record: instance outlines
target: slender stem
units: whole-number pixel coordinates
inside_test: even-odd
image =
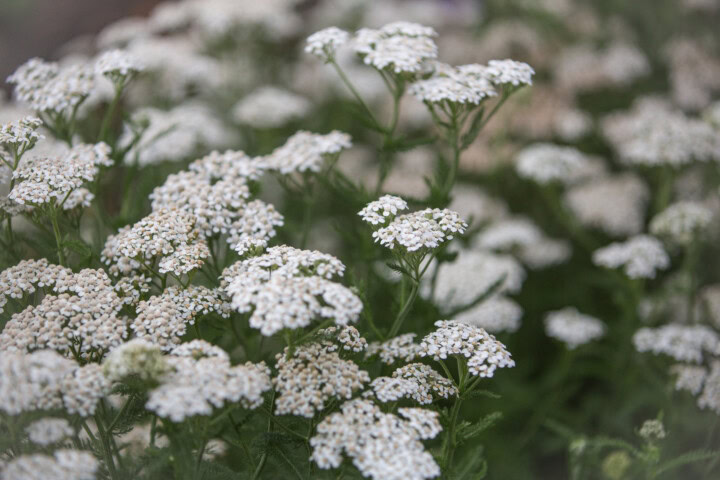
[[[112,101],[109,106],[104,116],[98,138],[99,141],[104,141],[106,140],[111,121],[114,115],[114,113],[119,102],[123,89],[122,85],[115,84],[115,94]]]
[[[62,241],[61,234],[57,219],[57,210],[52,206],[50,217],[53,229],[53,233],[56,241],[56,245],[59,263],[61,266],[65,266],[65,261],[64,250],[62,246]]]
[[[262,453],[261,458],[253,475],[251,480],[257,480],[265,466],[267,459],[267,449]],[[272,416],[270,416],[268,420],[267,432],[270,433],[273,431],[273,425],[274,425]],[[270,406],[269,411],[270,409],[271,413],[274,405],[275,393],[273,390],[271,398]]]
[[[329,61],[338,74],[343,83],[344,83],[351,92],[355,98],[367,113],[375,127],[380,131],[385,131],[386,129],[381,126],[375,117],[372,111],[368,106],[361,96],[352,83],[337,63],[333,60]]]
[[[415,279],[411,279],[412,283],[410,293],[403,307],[396,318],[388,334],[387,338],[392,338],[397,335],[405,319],[409,313],[416,298],[419,290],[419,282]]]
[[[449,427],[443,442],[443,448],[442,461],[443,469],[447,472],[452,464],[452,462],[456,445],[456,426],[460,409],[462,402],[462,397],[458,396],[451,411]]]

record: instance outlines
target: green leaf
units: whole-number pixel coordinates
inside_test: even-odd
[[[696,450],[678,456],[665,462],[656,468],[652,474],[651,478],[655,478],[669,471],[688,464],[711,459],[720,454],[720,451],[710,451]]]
[[[466,133],[462,136],[461,143],[461,150],[464,150],[470,146],[478,136],[484,125],[483,120],[485,108],[481,107],[474,117],[470,126]]]
[[[498,399],[502,398],[501,395],[495,393],[491,391],[482,389],[480,390],[473,390],[465,394],[464,397],[465,399],[482,397],[494,399]]]
[[[487,415],[475,423],[465,425],[458,429],[458,435],[461,439],[466,440],[471,439],[479,435],[484,431],[496,424],[504,415],[499,411],[497,412],[493,412]]]

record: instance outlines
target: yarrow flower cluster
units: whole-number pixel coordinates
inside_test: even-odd
[[[77,355],[85,357],[97,352],[107,351],[123,342],[127,335],[127,318],[121,315],[122,302],[115,291],[107,274],[101,270],[86,269],[74,275],[70,270],[54,268],[48,267],[45,273],[56,271],[58,275],[53,279],[52,294],[48,294],[35,306],[30,306],[18,313],[13,314],[0,335],[0,349],[26,351],[49,348],[66,353],[73,352]]]
[[[414,339],[417,335],[413,333],[406,333],[382,342],[374,342],[368,345],[366,353],[366,358],[370,358],[376,356],[384,363],[390,365],[397,361],[410,362],[414,360],[419,355],[419,344],[414,343]]]
[[[412,363],[399,368],[394,371],[391,377],[377,377],[370,384],[371,389],[364,393],[364,397],[375,397],[379,401],[384,403],[397,401],[403,398],[409,398],[422,405],[431,404],[435,398],[447,398],[458,395],[458,390],[451,380],[444,377],[427,365],[418,363]]]
[[[588,343],[601,337],[605,334],[606,327],[604,323],[596,318],[579,312],[575,307],[567,307],[563,309],[549,313],[545,319],[545,330],[547,335],[561,341],[566,344],[569,349],[574,349],[581,345]]]
[[[63,418],[52,418],[48,417],[36,421],[26,427],[25,431],[28,435],[29,440],[35,444],[43,446],[51,445],[59,442],[66,438],[75,434],[75,430],[71,426],[67,420]]]
[[[305,48],[305,52],[309,53],[325,61],[329,61],[334,59],[337,49],[348,42],[350,38],[350,33],[336,27],[330,27],[319,31],[311,35],[307,39],[307,44]]]
[[[454,321],[439,321],[434,324],[438,328],[421,340],[419,355],[431,357],[436,360],[445,359],[449,356],[464,357],[467,361],[469,373],[480,377],[492,377],[497,368],[507,368],[514,367],[515,363],[510,354],[502,343],[497,340],[483,329]]]
[[[3,479],[8,480],[41,480],[50,478],[60,480],[95,480],[100,464],[91,452],[66,449],[59,449],[54,452],[52,456],[44,454],[21,455],[10,461],[2,471]]]
[[[260,330],[263,335],[270,336],[284,328],[293,329],[305,327],[318,318],[332,319],[337,325],[344,325],[356,321],[362,309],[362,303],[353,292],[343,285],[330,280],[344,271],[344,266],[335,257],[317,252],[300,250],[289,247],[271,247],[265,254],[242,261],[228,268],[223,275],[227,283],[226,292],[232,299],[232,307],[242,313],[251,312],[249,320],[250,326]]]
[[[144,70],[142,63],[132,54],[123,50],[115,49],[104,52],[100,54],[95,63],[95,74],[109,78],[118,87],[122,87],[132,76]]]
[[[191,344],[183,345],[172,351],[167,360],[172,370],[162,378],[159,386],[151,390],[146,407],[161,417],[176,422],[181,422],[187,418],[199,415],[210,415],[214,408],[220,408],[226,403],[240,403],[244,408],[253,409],[261,405],[263,400],[262,394],[271,388],[269,370],[264,363],[254,364],[249,362],[243,365],[231,366],[228,355],[220,349],[197,339]]]
[[[413,82],[408,91],[419,100],[433,104],[440,104],[444,103],[478,105],[486,99],[498,95],[490,78],[486,75],[487,71],[485,66],[473,64],[455,67],[439,63],[435,67],[433,75],[429,78]]]
[[[51,350],[39,350],[28,354],[2,350],[0,356],[0,396],[3,400],[0,410],[10,415],[41,410],[65,409],[69,414],[77,414],[84,417],[94,414],[98,401],[109,392],[109,383],[102,374],[100,366],[96,364],[89,364],[81,367],[74,361],[66,358]]]
[[[643,328],[637,331],[633,337],[633,341],[637,350],[641,352],[651,352],[657,355],[664,354],[672,357],[679,361],[701,363],[705,354],[720,355],[720,336],[710,327],[699,325],[668,324],[658,328]]]
[[[390,413],[384,413],[369,400],[356,399],[342,404],[341,411],[329,415],[318,424],[315,435],[309,440],[313,450],[311,458],[321,469],[337,468],[341,465],[344,453],[352,459],[353,464],[364,476],[377,480],[419,480],[436,477],[441,473],[433,458],[423,447],[421,440],[433,438],[441,431],[436,412],[419,409],[399,409],[406,420]]]
[[[712,210],[705,206],[699,203],[686,201],[673,204],[653,218],[650,224],[650,230],[652,234],[660,237],[664,237],[680,245],[688,245],[700,234],[708,227],[712,220],[713,214]]]
[[[624,267],[625,274],[631,278],[654,278],[658,270],[666,269],[670,263],[669,258],[660,241],[653,237],[646,235],[639,235],[621,243],[615,243],[595,251],[592,258],[594,264],[608,268]]]
[[[145,381],[155,381],[168,371],[168,365],[161,348],[157,344],[149,342],[142,338],[135,338],[112,350],[103,361],[103,373],[111,382],[118,382],[133,376]]]
[[[413,252],[423,249],[431,250],[453,239],[455,234],[462,235],[467,227],[466,223],[461,219],[457,213],[446,209],[427,209],[394,217],[393,210],[397,211],[399,206],[407,205],[398,197],[387,195],[379,200],[371,203],[359,213],[367,223],[373,225],[386,224],[372,233],[375,241],[390,249],[397,247],[402,248],[409,252]],[[386,220],[380,223],[379,211]]]
[[[332,345],[323,342],[300,346],[291,353],[287,348],[276,356],[278,374],[273,379],[273,384],[279,395],[276,400],[276,414],[281,415],[289,414],[311,418],[319,411],[323,410],[330,399],[349,399],[370,380],[369,374],[351,361],[342,359]]]
[[[66,153],[60,157],[32,157],[24,160],[13,173],[13,178],[18,181],[7,198],[17,203],[38,206],[49,204],[62,207],[72,193],[86,183],[94,180],[99,171],[100,167],[113,165],[110,156],[110,147],[104,143],[99,143],[94,145],[81,144],[73,147]]]
[[[523,313],[522,307],[512,300],[502,295],[495,295],[490,298],[471,308],[454,316],[454,319],[459,322],[466,323],[481,328],[493,334],[503,332],[514,332],[518,330],[521,324],[521,320]]]
[[[132,226],[123,227],[116,235],[109,236],[102,252],[102,261],[109,266],[112,273],[129,273],[133,271],[151,270],[156,262],[159,273],[171,273],[177,276],[181,276],[204,265],[204,259],[210,255],[207,245],[196,228],[196,216],[176,209],[158,209]]]
[[[265,160],[270,168],[284,175],[295,173],[313,172],[317,173],[322,170],[327,159],[352,146],[350,135],[337,131],[333,131],[324,135],[303,131],[299,131],[289,138],[284,145],[274,150]]]
[[[273,128],[282,126],[292,120],[300,118],[307,114],[311,106],[309,101],[301,96],[286,90],[275,87],[262,87],[256,91],[252,92],[233,107],[233,117],[240,123],[250,125],[255,128]]]
[[[438,35],[432,28],[408,22],[395,22],[384,26],[377,30],[364,28],[359,30],[353,40],[353,47],[356,53],[362,57],[364,63],[379,70],[387,70],[396,74],[414,74],[419,72],[426,61],[436,58],[437,54],[437,47],[431,38]]]
[[[91,66],[83,64],[70,65],[62,68],[56,63],[46,62],[38,58],[33,58],[21,66],[7,79],[8,83],[15,85],[14,93],[18,100],[27,104],[34,110],[41,112],[49,112],[59,114],[67,114],[77,107],[90,95],[95,85],[95,74]]]
[[[41,127],[42,122],[38,117],[28,116],[17,121],[5,123],[0,126],[0,146],[12,151],[19,157],[27,150],[33,148],[36,143],[45,137],[37,131]]]
[[[564,147],[551,144],[541,143],[529,146],[518,154],[516,162],[516,170],[521,177],[529,179],[543,185],[555,182],[566,184],[576,183],[580,180],[596,175],[600,169],[596,160],[571,147]]]

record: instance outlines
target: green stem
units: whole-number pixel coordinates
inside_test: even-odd
[[[267,461],[267,448],[263,453],[255,471],[252,477],[252,480],[257,480],[259,477]],[[274,424],[271,416],[268,421],[267,433],[272,433]],[[273,391],[271,398],[270,406],[269,410],[272,411],[274,404],[275,395],[275,391]]]
[[[381,126],[375,117],[372,111],[368,106],[359,93],[355,88],[352,83],[337,63],[333,60],[329,61],[338,74],[342,81],[351,92],[360,105],[361,105],[368,115],[371,121],[374,125],[378,131],[386,131],[386,129]]]
[[[50,217],[53,229],[53,233],[55,238],[58,257],[59,263],[61,266],[65,266],[65,261],[64,250],[62,246],[62,241],[61,234],[59,226],[57,219],[57,210],[52,206]]]
[[[458,396],[451,411],[449,427],[443,442],[442,466],[446,473],[448,472],[452,464],[457,441],[456,436],[456,427],[460,409],[462,402],[462,397]]]
[[[104,141],[106,140],[111,121],[114,115],[115,110],[119,102],[123,89],[121,85],[115,85],[115,95],[106,112],[103,119],[100,131],[98,138],[98,141]]]
[[[419,290],[419,280],[411,279],[412,283],[410,293],[403,307],[396,318],[388,334],[387,338],[392,338],[396,336],[400,329],[405,319],[409,313],[416,298]]]

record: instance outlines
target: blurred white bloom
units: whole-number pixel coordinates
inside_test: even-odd
[[[366,352],[365,359],[370,358],[377,355],[383,363],[389,365],[399,360],[406,362],[410,362],[417,357],[419,350],[419,345],[414,343],[415,333],[406,333],[382,342],[373,342],[369,344]]]
[[[321,343],[312,343],[297,347],[291,355],[287,349],[276,355],[277,376],[273,378],[273,384],[279,396],[275,399],[275,412],[279,415],[289,414],[311,418],[318,412],[322,411],[331,398],[342,400],[351,398],[356,391],[363,388],[364,384],[370,381],[369,374],[351,361],[342,359],[333,348]]]
[[[638,433],[643,439],[651,441],[656,440],[661,440],[665,438],[666,434],[665,429],[662,423],[658,420],[646,420],[643,424]]]
[[[13,74],[8,77],[7,82],[15,85],[14,94],[19,101],[26,103],[35,111],[57,114],[68,115],[90,95],[95,85],[94,71],[89,65],[79,64],[60,68],[57,63],[48,63],[38,58],[34,58],[19,67]]]
[[[353,42],[355,52],[362,56],[364,63],[380,70],[389,70],[397,74],[404,73],[416,73],[420,71],[425,61],[437,58],[437,47],[431,38],[437,35],[432,28],[406,22],[396,22],[386,25],[378,30],[363,28],[357,32]]]
[[[706,368],[702,366],[680,364],[672,366],[671,372],[675,377],[675,386],[676,390],[685,390],[695,395],[699,394],[702,389],[704,381],[708,373]]]
[[[566,344],[569,349],[574,349],[593,340],[600,338],[605,334],[606,327],[604,323],[594,317],[581,313],[573,307],[567,307],[563,309],[549,313],[545,319],[545,330],[547,335],[557,339]]]
[[[402,410],[412,419],[408,421],[389,413],[384,413],[369,400],[356,399],[346,402],[341,406],[341,410],[326,417],[318,424],[315,435],[309,440],[313,450],[311,458],[321,469],[337,468],[343,463],[343,452],[352,459],[353,464],[363,476],[378,480],[421,480],[439,476],[441,472],[430,453],[426,452],[420,440],[436,435],[441,429],[436,418],[432,421],[429,417],[435,417],[437,412],[427,412],[423,428],[418,424],[419,416],[413,415],[411,408]],[[427,429],[427,422],[431,422],[432,428]]]
[[[282,174],[288,174],[296,172],[320,172],[325,164],[326,159],[352,146],[350,135],[335,130],[325,135],[303,131],[299,131],[287,140],[285,144],[277,148],[269,155],[265,159],[270,168],[278,171]]]
[[[2,472],[4,480],[44,480],[52,478],[54,480],[95,480],[99,464],[98,460],[89,452],[65,449],[54,451],[53,456],[42,454],[21,455],[10,461]]]
[[[373,225],[383,225],[394,218],[398,212],[408,209],[407,202],[399,197],[391,195],[384,195],[377,200],[370,203],[358,213],[362,218],[362,220]]]
[[[95,72],[97,75],[106,76],[115,83],[126,81],[129,77],[138,73],[144,70],[143,66],[137,58],[133,55],[123,50],[115,49],[101,53],[95,62]]]
[[[48,289],[52,287],[60,276],[69,275],[73,274],[70,270],[64,267],[50,264],[46,259],[42,258],[37,260],[30,259],[21,261],[16,265],[0,272],[0,314],[9,299],[18,300],[35,293],[36,289]]]
[[[554,182],[569,185],[585,179],[594,177],[603,172],[603,167],[599,160],[587,155],[572,147],[566,147],[545,143],[538,143],[527,147],[518,154],[515,165],[518,175],[542,185]]]
[[[491,196],[484,191],[479,187],[474,185],[458,184],[453,189],[452,193],[453,197],[448,209],[457,212],[462,218],[467,219],[472,226],[477,226],[486,222],[498,220],[506,215],[508,211],[507,205],[500,199]]]
[[[336,27],[330,27],[319,31],[311,35],[307,39],[307,44],[305,48],[305,52],[309,53],[325,61],[330,61],[335,57],[335,53],[339,47],[349,42],[350,36],[347,32]]]
[[[168,369],[162,350],[159,346],[142,338],[135,338],[112,350],[103,361],[103,374],[112,382],[121,381],[127,377],[134,376],[146,381],[158,380]]]
[[[602,50],[596,50],[586,45],[575,46],[567,49],[560,53],[554,69],[555,78],[562,88],[570,89],[574,91],[582,91],[608,87],[623,87],[650,73],[650,64],[643,52],[633,45],[619,43],[615,43]]]
[[[168,161],[178,161],[190,158],[199,150],[225,147],[231,143],[232,134],[217,115],[213,114],[206,106],[191,102],[181,104],[171,110],[165,111],[152,108],[143,108],[135,111],[132,116],[134,123],[148,122],[149,126],[144,132],[139,142],[132,146],[125,157],[125,163],[130,164],[136,163],[142,167]],[[135,139],[135,134],[127,127],[117,142],[122,147],[130,147]]]
[[[668,268],[670,264],[670,260],[660,241],[653,237],[645,235],[637,235],[624,242],[615,243],[597,250],[593,254],[593,263],[599,266],[610,268],[624,267],[625,274],[632,278],[655,278],[657,270],[662,270]]]
[[[146,408],[154,412],[159,416],[175,422],[181,422],[190,417],[198,415],[210,415],[214,408],[221,408],[227,403],[240,403],[245,409],[255,409],[263,403],[262,395],[271,388],[270,371],[264,363],[254,364],[248,363],[241,365],[231,366],[227,355],[206,355],[188,356],[182,350],[178,356],[173,351],[167,359],[173,370],[165,376],[158,387],[150,391]],[[216,350],[209,345],[207,351],[213,352]],[[198,348],[199,353],[204,349]]]
[[[673,111],[665,105],[651,100],[637,101],[632,109],[625,113],[617,113],[606,116],[602,122],[602,131],[617,151],[621,159],[628,165],[659,166],[665,165],[679,167],[697,161],[720,160],[720,135],[708,124],[700,120],[686,117],[682,112]]]
[[[501,295],[495,295],[485,301],[455,316],[456,321],[482,328],[489,332],[494,334],[504,332],[514,332],[518,330],[521,324],[521,319],[523,312],[522,307],[512,300]]]
[[[514,367],[515,363],[510,354],[502,343],[497,340],[483,329],[454,321],[436,321],[435,325],[437,329],[423,338],[420,344],[420,356],[429,356],[436,360],[445,359],[449,356],[461,356],[466,358],[469,374],[481,377],[492,377],[497,368],[507,368]]]
[[[634,345],[639,352],[651,352],[657,355],[662,354],[668,355],[680,361],[699,363],[703,361],[703,353],[714,355],[720,355],[720,338],[715,331],[705,325],[691,325],[670,324],[657,328],[643,328],[637,331],[633,337]]]
[[[632,173],[625,173],[611,176],[603,177],[571,187],[566,193],[564,199],[567,206],[582,224],[600,229],[612,236],[620,236],[635,235],[641,233],[644,228],[646,206],[650,195],[647,187],[641,179]]]
[[[310,102],[301,96],[286,90],[270,86],[266,86],[258,89],[249,94],[234,106],[232,113],[235,120],[255,128],[273,128],[282,126],[292,120],[304,117],[311,108]]]
[[[703,391],[698,399],[698,406],[701,408],[707,408],[713,410],[716,414],[720,414],[720,361],[713,361],[709,372],[705,380]]]
[[[674,203],[654,217],[650,224],[650,232],[654,235],[667,238],[673,242],[683,245],[688,245],[701,233],[709,226],[713,216],[713,211],[709,208],[699,203],[695,202],[686,201]]]
[[[675,103],[685,110],[697,111],[706,107],[711,101],[720,88],[720,61],[713,49],[706,47],[703,42],[689,37],[673,37],[663,48],[663,52],[668,65],[672,97]],[[718,5],[714,2],[706,2],[713,4],[717,10]],[[685,0],[698,2],[703,0]]]
[[[547,238],[541,230],[531,221],[522,217],[514,217],[500,220],[483,229],[473,242],[473,246],[482,249],[513,253],[517,255],[528,267],[535,269],[544,268],[561,263],[567,260],[571,253],[571,247],[566,241]]]
[[[45,446],[53,444],[75,434],[74,430],[66,419],[60,418],[52,418],[48,417],[37,420],[27,426],[25,430],[31,442],[37,445]]]
[[[495,254],[489,252],[469,250],[462,250],[455,261],[442,263],[436,277],[433,299],[443,311],[447,311],[468,305],[489,290],[494,284],[501,282],[496,292],[518,293],[521,288],[526,275],[521,265],[512,256]],[[430,286],[426,280],[421,291],[425,297],[430,294]]]

